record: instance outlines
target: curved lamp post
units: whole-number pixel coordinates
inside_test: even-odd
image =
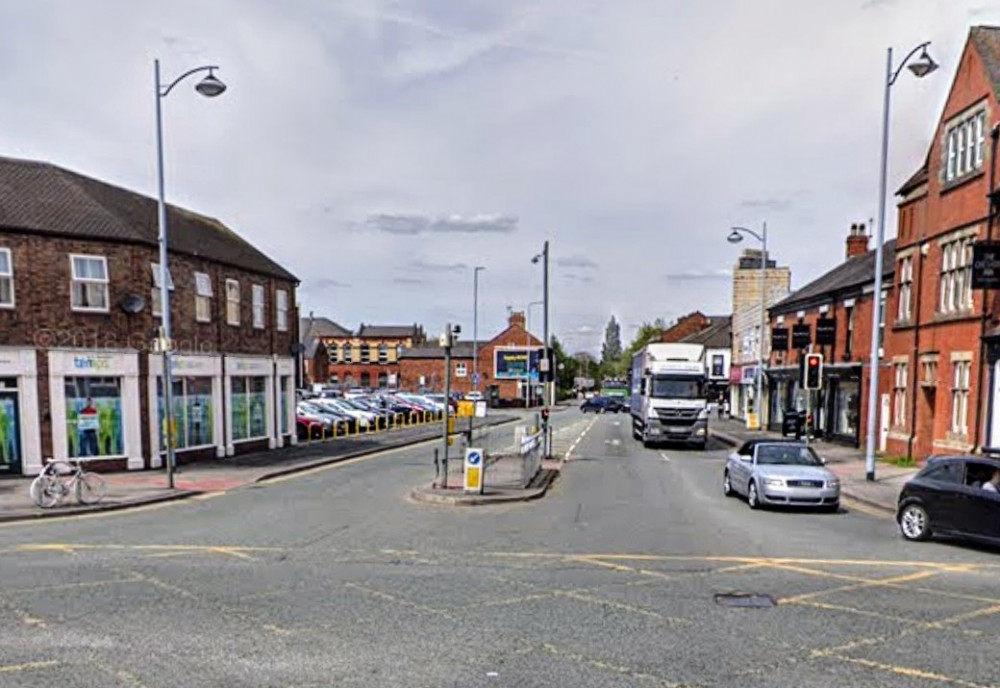
[[[762,383],[764,363],[764,340],[766,329],[766,300],[765,296],[767,257],[767,226],[765,221],[761,234],[745,227],[732,227],[726,241],[734,244],[739,243],[743,240],[744,235],[748,235],[759,241],[762,246],[762,251],[760,267],[760,305],[761,311],[760,334],[758,340],[758,368],[756,378],[756,409],[758,417],[758,430],[763,432],[763,404]]]
[[[549,241],[545,240],[542,252],[532,257],[532,264],[538,264],[541,260],[543,268],[543,299],[544,303],[543,316],[543,340],[544,344],[543,353],[544,364],[546,373],[547,380],[543,388],[543,407],[548,408],[555,405],[555,372],[550,368],[551,362],[549,332]],[[550,443],[546,436],[544,452],[545,459],[551,458],[551,450]]]
[[[890,100],[890,90],[906,64],[920,51],[920,57],[908,67],[916,77],[921,78],[936,70],[938,66],[927,52],[929,41],[914,47],[894,71],[892,57],[892,47],[888,48],[886,78],[884,89],[879,199],[879,222],[877,231],[876,246],[871,344],[869,366],[870,372],[867,422],[866,453],[866,481],[875,481],[875,444],[877,416],[876,411],[880,357],[881,308],[885,223]]]
[[[204,66],[189,70],[165,86],[161,83],[159,59],[155,59],[154,64],[158,190],[158,231],[161,302],[161,328],[158,345],[163,355],[163,401],[164,405],[163,434],[166,451],[166,464],[169,488],[174,489],[175,456],[173,443],[172,372],[172,352],[169,287],[167,223],[164,188],[164,177],[161,102],[177,84],[189,76],[204,71],[209,73],[194,86],[196,91],[205,97],[214,97],[223,93],[227,86],[212,74],[218,66]]]

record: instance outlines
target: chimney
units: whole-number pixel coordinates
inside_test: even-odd
[[[509,317],[509,326],[513,327],[516,326],[525,329],[526,327],[526,320],[524,312],[512,312]]]
[[[858,256],[865,255],[868,251],[869,238],[868,237],[865,224],[861,223],[856,224],[852,223],[849,235],[846,244],[846,258],[849,259]]]

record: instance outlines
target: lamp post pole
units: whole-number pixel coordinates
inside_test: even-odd
[[[158,194],[158,224],[159,270],[161,305],[161,325],[157,342],[163,356],[163,373],[162,380],[164,412],[161,424],[165,447],[168,488],[174,489],[175,457],[173,431],[174,426],[172,392],[172,350],[168,258],[168,237],[165,199],[161,100],[167,96],[174,86],[191,74],[207,70],[209,75],[196,85],[196,91],[207,97],[215,97],[225,91],[225,85],[211,74],[218,66],[205,66],[189,70],[165,87],[161,86],[160,60],[154,59],[154,71],[157,162]]]
[[[480,271],[484,271],[485,267],[477,265],[474,269],[474,307],[473,330],[473,388],[478,391],[479,387],[478,356],[478,275]]]
[[[875,447],[880,357],[879,355],[882,313],[882,292],[887,176],[891,88],[905,65],[919,50],[923,51],[921,58],[924,62],[911,65],[911,70],[918,77],[925,76],[938,67],[925,51],[930,42],[925,42],[912,50],[894,71],[891,46],[887,50],[887,62],[883,96],[882,136],[879,190],[879,213],[876,239],[871,344],[870,348],[866,451],[866,480],[875,481]]]
[[[767,225],[765,220],[763,224],[761,239],[762,247],[760,278],[761,313],[760,332],[758,343],[758,367],[756,379],[757,399],[758,430],[763,432],[764,411],[763,406],[764,342],[766,327],[766,281],[767,259]]]

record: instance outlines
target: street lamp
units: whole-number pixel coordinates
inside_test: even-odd
[[[473,389],[478,391],[479,387],[478,358],[478,275],[480,271],[484,271],[486,268],[482,266],[476,266],[474,269],[474,308],[473,331]]]
[[[161,102],[177,84],[190,75],[205,71],[209,72],[195,87],[196,91],[205,97],[215,97],[226,91],[226,85],[213,75],[218,66],[204,66],[189,70],[164,87],[161,83],[159,59],[155,59],[154,65],[158,193],[158,231],[161,302],[161,329],[158,343],[163,355],[163,376],[164,428],[163,433],[166,451],[166,463],[169,489],[174,489],[174,475],[175,459],[173,443],[172,374],[172,352],[169,287],[167,218],[165,201]]]
[[[767,225],[764,221],[761,234],[745,227],[733,227],[727,238],[728,242],[733,244],[740,243],[745,235],[753,237],[762,244],[762,250],[760,264],[760,306],[761,310],[760,333],[758,340],[758,367],[756,377],[756,407],[758,418],[758,430],[763,431],[763,394],[762,389],[764,362],[764,340],[766,329],[766,293],[767,243]]]
[[[876,242],[872,330],[871,336],[869,394],[868,402],[866,452],[866,481],[875,481],[875,427],[877,420],[876,411],[880,357],[879,358],[880,338],[882,282],[885,225],[888,145],[891,88],[906,64],[917,52],[921,52],[920,57],[908,67],[916,77],[921,78],[936,70],[938,66],[927,52],[928,41],[916,47],[906,56],[894,71],[892,61],[892,48],[888,47],[886,77],[884,89],[879,198],[879,220]]]
[[[549,330],[549,241],[545,240],[543,247],[543,252],[532,257],[532,263],[537,264],[542,260],[543,268],[543,294],[544,304],[543,327],[543,340],[544,344],[543,357],[547,380],[544,387],[545,391],[543,406],[547,408],[555,405],[555,371],[551,369]],[[551,449],[549,440],[546,436],[544,456],[551,459]]]

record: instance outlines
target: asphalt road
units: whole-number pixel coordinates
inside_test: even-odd
[[[749,510],[745,503],[721,496],[725,448],[645,450],[631,439],[627,416],[585,416],[573,410],[553,415],[558,452],[574,451],[551,492],[541,501],[487,507],[444,507],[411,502],[409,489],[433,478],[431,445],[382,454],[210,498],[121,513],[0,526],[0,686],[594,686],[985,686],[995,684],[1000,562],[997,552],[946,543],[913,544],[902,541],[889,518],[847,507],[841,514]],[[755,608],[725,607],[714,596],[731,593],[770,595],[777,606]],[[513,428],[505,427],[497,447],[511,441]]]

